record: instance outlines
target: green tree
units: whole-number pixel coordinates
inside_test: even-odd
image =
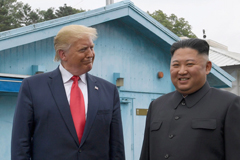
[[[70,7],[72,6],[67,6],[67,4],[63,4],[65,5],[61,7],[60,5],[59,9],[56,10],[55,14],[57,18],[66,16],[82,12],[85,12],[85,10],[79,9],[81,10]]]
[[[43,21],[43,20],[39,14],[40,10],[35,10],[35,11],[30,8],[32,7],[28,4],[24,4],[21,2],[19,2],[17,9],[16,7],[16,12],[13,13],[14,16],[17,23],[21,26],[25,26],[36,23]]]
[[[171,31],[175,34],[180,37],[185,36],[191,38],[197,38],[197,36],[191,31],[192,29],[191,25],[189,25],[188,21],[187,21],[183,18],[178,18],[176,15],[172,14],[169,16],[168,16],[160,10],[153,12],[152,14],[148,12],[147,13],[160,23]]]
[[[43,18],[44,21],[53,19],[57,18],[55,14],[54,13],[54,8],[49,8],[47,11],[43,10],[42,9],[39,13]]]
[[[10,28],[8,27],[11,26],[12,17],[8,15],[8,9],[5,5],[4,7],[4,1],[2,0],[0,2],[0,31],[4,31]]]
[[[86,10],[80,9],[76,9],[66,5],[59,7],[55,12],[53,7],[46,10],[39,10],[41,9],[32,10],[31,6],[26,3],[25,5],[22,1],[18,2],[17,0],[0,0],[0,32],[3,31],[9,30],[15,28],[21,27],[40,22],[57,18],[70,15],[77,13],[83,12]]]
[[[12,13],[12,8],[14,8],[16,3],[16,0],[0,0],[0,32],[19,27],[20,26],[16,25],[14,18],[11,13]]]

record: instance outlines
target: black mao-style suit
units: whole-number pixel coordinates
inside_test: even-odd
[[[88,101],[88,107],[87,118],[82,139],[80,145],[76,133],[65,91],[60,71],[57,69],[51,72],[30,77],[23,80],[21,88],[19,92],[18,99],[13,124],[11,154],[12,160],[41,160],[125,160],[124,149],[122,127],[120,111],[120,105],[118,93],[116,86],[104,80],[91,75],[87,73]]]
[[[209,87],[207,81],[201,89],[185,98],[177,91],[167,94],[153,101],[150,105],[147,117],[146,124],[145,133],[140,160],[164,160],[168,159],[173,160],[240,160],[240,97],[228,92]]]

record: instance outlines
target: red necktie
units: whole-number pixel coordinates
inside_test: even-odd
[[[73,83],[71,88],[70,99],[70,108],[73,120],[77,134],[79,141],[80,144],[81,140],[83,133],[86,119],[85,118],[85,107],[84,98],[80,88],[79,88],[78,84],[79,76],[74,76],[71,78],[73,81]]]

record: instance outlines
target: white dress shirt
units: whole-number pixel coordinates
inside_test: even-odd
[[[72,79],[71,81],[71,77],[74,76],[69,72],[60,64],[59,67],[61,74],[65,90],[68,102],[69,102],[69,106],[70,104],[70,94],[73,81]],[[88,94],[87,83],[86,74],[83,74],[79,76],[80,78],[79,82],[78,80],[78,85],[80,88],[82,92],[84,97],[85,109],[85,114],[87,118],[88,101]]]

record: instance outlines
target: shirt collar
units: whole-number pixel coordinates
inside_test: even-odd
[[[193,93],[188,95],[185,99],[185,102],[188,107],[192,107],[204,97],[210,89],[210,87],[207,81],[203,86],[202,88],[201,88],[197,91]]]
[[[67,83],[71,78],[73,75],[63,67],[61,63],[60,62],[59,69],[60,71],[62,76],[63,82],[63,83]],[[83,74],[79,76],[84,84],[87,84],[86,76],[86,72],[85,74]]]
[[[207,81],[199,90],[193,93],[188,95],[184,98],[181,93],[177,92],[179,91],[175,91],[175,93],[173,95],[172,100],[173,98],[172,105],[175,109],[176,109],[181,101],[184,99],[185,102],[187,107],[189,107],[189,108],[194,106],[198,101],[200,101],[201,98],[205,96],[208,91],[209,91],[210,87]]]

